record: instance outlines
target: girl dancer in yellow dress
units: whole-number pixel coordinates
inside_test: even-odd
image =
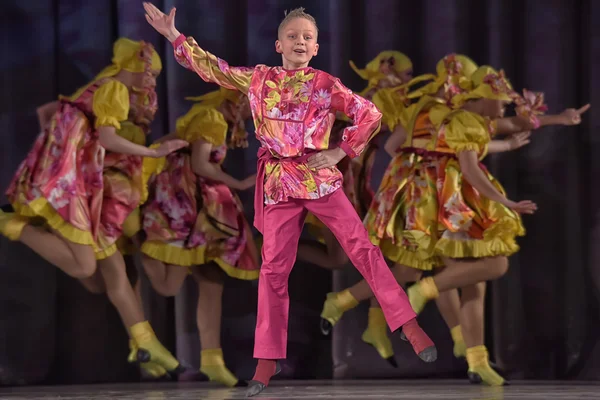
[[[384,87],[374,93],[373,101],[383,113],[383,120],[392,132],[402,129],[407,125],[412,113],[419,113],[424,104],[434,100],[433,113],[445,113],[448,107],[444,105],[459,80],[464,84],[477,67],[475,63],[466,56],[459,55],[446,57],[438,62],[436,69],[437,75],[426,74],[413,79],[407,84],[394,87]],[[321,315],[323,319],[322,328],[325,332],[340,319],[344,312],[354,307],[361,301],[371,297],[371,306],[369,310],[368,325],[362,337],[363,341],[373,346],[384,359],[396,366],[392,345],[388,337],[384,318],[380,308],[369,292],[363,288],[362,282],[347,290],[328,296]],[[393,157],[386,171],[379,192],[393,193],[404,178],[398,174],[406,169],[402,167],[407,161],[407,156],[396,152],[402,143],[397,143],[398,133],[393,133],[384,146],[385,150]],[[370,229],[374,219],[378,220],[388,218],[389,214],[380,214],[370,211],[366,217],[365,223],[374,243],[379,244],[378,240]],[[411,269],[400,266],[394,268],[394,274],[399,283],[404,284],[411,279]],[[424,116],[418,120],[415,130],[426,133],[429,128],[427,115],[430,110],[426,107],[422,112]],[[458,316],[454,316],[443,307],[444,301],[440,310],[450,324],[458,325]],[[385,257],[398,263],[393,248],[381,247]],[[414,85],[425,81],[431,81],[424,87],[407,95],[408,89]],[[407,99],[426,98],[407,107]],[[378,210],[380,206],[371,204],[371,210]],[[377,204],[383,200],[375,198]],[[456,68],[459,62],[460,68]]]
[[[367,87],[359,94],[369,100],[382,88],[393,87],[407,82],[412,78],[413,70],[412,62],[406,55],[397,51],[383,51],[367,64],[364,69],[360,69],[350,60],[350,67],[362,78],[368,82]],[[370,141],[365,150],[357,160],[350,160],[347,156],[337,166],[344,176],[343,187],[345,193],[355,208],[360,217],[364,218],[373,198],[374,193],[371,184],[372,171],[376,152],[378,147],[375,140]],[[320,242],[325,244],[325,250],[308,243],[299,243],[298,258],[326,269],[337,269],[342,268],[348,263],[348,258],[334,236],[317,217],[310,213],[305,219],[310,231]],[[330,142],[334,146],[341,141],[341,132],[350,125],[345,116],[339,115],[332,130]],[[384,111],[384,127],[386,121]]]
[[[143,227],[146,238],[142,245],[143,265],[154,289],[163,296],[176,296],[190,269],[198,285],[197,321],[201,345],[201,372],[213,380],[228,386],[244,385],[225,366],[220,343],[221,307],[224,278],[223,273],[233,278],[247,280],[258,280],[259,272],[258,256],[250,228],[245,218],[242,205],[234,190],[244,190],[253,186],[256,179],[254,175],[240,181],[225,173],[221,167],[227,151],[226,137],[229,130],[233,131],[231,141],[237,146],[246,146],[246,133],[243,123],[251,115],[247,98],[237,91],[222,89],[191,100],[198,101],[186,114],[177,120],[175,134],[168,135],[189,142],[191,150],[185,149],[159,160],[161,171],[150,179],[148,201],[142,208]]]
[[[112,64],[106,68],[88,84],[69,97],[61,97],[60,101],[44,108],[44,114],[52,115],[49,121],[43,120],[43,130],[37,138],[32,149],[17,171],[6,193],[15,213],[0,213],[0,232],[12,240],[18,240],[69,275],[82,281],[89,288],[97,267],[105,284],[109,299],[117,309],[135,344],[137,360],[141,362],[153,361],[171,373],[179,373],[182,369],[177,360],[161,345],[144,316],[141,307],[127,278],[123,257],[117,249],[117,240],[122,236],[125,221],[138,205],[143,196],[142,157],[161,157],[186,145],[183,141],[170,141],[155,149],[149,149],[143,145],[148,126],[156,110],[156,77],[161,69],[160,58],[150,44],[122,38],[114,43]]]

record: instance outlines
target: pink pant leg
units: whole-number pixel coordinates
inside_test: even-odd
[[[289,201],[273,205],[267,205],[264,210],[264,217],[262,257],[262,263],[258,286],[258,302],[257,323],[255,333],[254,357],[258,359],[285,359],[287,350],[287,338],[289,307],[288,279],[296,259],[298,243],[307,213],[301,200],[289,199]]]
[[[416,317],[406,294],[396,281],[379,248],[370,242],[367,231],[352,205],[342,190],[338,190],[332,194],[316,200],[309,200],[304,202],[305,207],[322,221],[331,231],[335,236],[353,264],[358,270],[370,286],[381,307],[391,331],[395,331],[408,321]]]

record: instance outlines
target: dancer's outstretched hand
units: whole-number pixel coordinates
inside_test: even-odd
[[[504,204],[508,207],[520,214],[534,214],[534,213],[537,209],[537,205],[531,201],[527,200],[525,200],[518,202],[514,202],[509,200]]]
[[[150,3],[144,1],[143,6],[146,13],[145,16],[149,24],[158,32],[167,38],[171,42],[175,41],[180,34],[175,27],[175,20],[176,8],[173,7],[170,11],[168,15],[159,10],[157,7]]]
[[[249,189],[254,186],[255,186],[256,182],[256,174],[249,176],[243,180],[242,180],[238,189],[239,190],[245,190]]]
[[[579,109],[567,109],[563,111],[560,115],[564,120],[563,125],[579,125],[581,122],[581,115],[590,109],[591,104],[587,104]]]
[[[187,141],[179,139],[175,139],[173,140],[169,140],[161,143],[159,147],[154,150],[153,157],[158,158],[163,157],[171,153],[180,149],[188,146],[189,144]]]
[[[317,153],[308,158],[307,165],[309,168],[317,170],[334,166],[338,164],[347,154],[340,148],[336,148],[334,149],[324,150]]]
[[[512,135],[507,139],[505,140],[508,142],[509,148],[510,151],[515,150],[524,146],[530,143],[530,141],[531,131],[527,131]]]

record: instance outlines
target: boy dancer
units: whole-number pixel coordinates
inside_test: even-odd
[[[324,72],[308,67],[309,62],[318,51],[316,20],[301,8],[289,12],[279,26],[275,50],[282,55],[282,67],[257,66],[253,68],[231,67],[224,61],[200,48],[194,39],[180,34],[174,26],[175,7],[166,15],[149,3],[144,3],[147,21],[173,44],[177,61],[183,66],[197,73],[203,80],[241,91],[249,97],[257,135],[260,143],[255,203],[255,226],[264,236],[261,273],[259,278],[258,309],[254,356],[258,361],[255,375],[247,393],[249,397],[260,393],[280,369],[278,360],[286,358],[288,311],[289,307],[288,278],[295,261],[298,242],[307,212],[312,212],[333,232],[352,262],[368,282],[381,306],[391,331],[402,328],[419,357],[426,362],[436,361],[437,352],[433,342],[420,328],[406,295],[396,282],[379,249],[371,243],[362,222],[341,189],[342,175],[335,166],[344,156],[357,157],[380,128],[381,114],[372,103],[354,94],[336,78]],[[340,147],[328,150],[329,135],[338,110],[354,120],[354,124],[343,131]]]

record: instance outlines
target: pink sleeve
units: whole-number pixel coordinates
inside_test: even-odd
[[[214,83],[229,89],[238,90],[247,95],[254,69],[245,67],[231,67],[227,62],[204,50],[197,43],[193,37],[187,37],[182,34],[172,43],[176,60],[182,66],[198,74],[204,81]]]
[[[339,147],[350,157],[354,158],[361,154],[370,140],[380,131],[382,115],[373,103],[355,94],[336,79],[332,90],[331,107],[337,111],[341,111],[353,120],[353,125],[345,129],[342,133],[342,140]]]

